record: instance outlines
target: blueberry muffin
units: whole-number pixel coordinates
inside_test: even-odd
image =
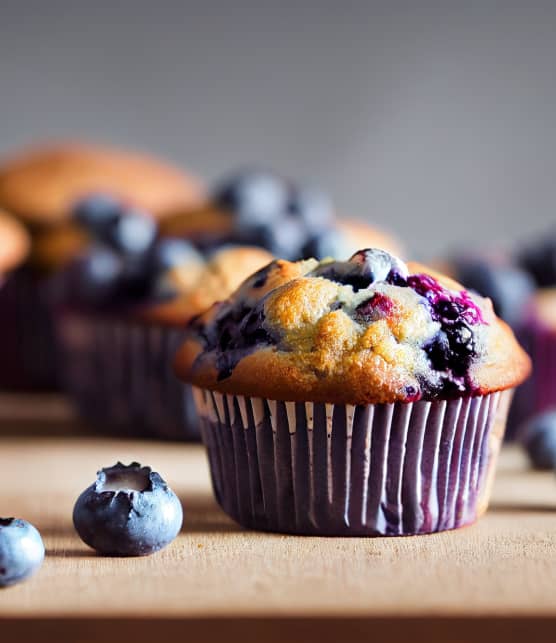
[[[51,275],[69,259],[78,253],[87,240],[74,226],[71,216],[74,202],[90,192],[103,191],[148,211],[158,218],[178,207],[193,207],[202,200],[202,191],[195,179],[168,164],[142,154],[78,142],[63,142],[29,148],[0,161],[0,206],[12,213],[26,226],[31,236],[31,249],[27,262],[11,276],[7,296],[0,301],[0,314],[14,321],[11,332],[2,336],[12,338],[19,350],[12,355],[16,360],[5,368],[6,375],[13,374],[3,385],[10,388],[48,389],[56,386],[58,366],[48,302],[51,296]]]
[[[348,261],[274,261],[248,279],[226,302],[219,303],[192,321],[174,364],[179,379],[194,387],[216,495],[224,510],[246,527],[291,533],[325,535],[400,535],[430,533],[469,524],[485,511],[512,389],[527,377],[531,364],[507,325],[495,316],[490,301],[465,291],[459,284],[417,264],[406,264],[381,249],[357,251]]]
[[[206,249],[228,243],[241,244],[265,248],[276,257],[291,260],[312,257],[322,258],[347,256],[363,245],[383,247],[395,253],[400,252],[400,244],[390,236],[361,222],[338,219],[328,196],[318,189],[285,179],[271,172],[259,170],[246,170],[235,173],[216,184],[204,205],[197,209],[181,210],[166,218],[161,224],[161,234],[171,236],[184,237],[193,241],[198,247]]]
[[[78,204],[75,213],[76,221],[89,239],[87,247],[56,275],[55,321],[64,362],[64,385],[83,417],[98,429],[114,434],[140,437],[194,440],[199,437],[197,417],[189,388],[185,390],[175,378],[171,368],[172,358],[187,322],[217,300],[226,298],[244,279],[271,259],[269,252],[256,248],[223,248],[209,255],[202,255],[188,240],[160,238],[153,218],[120,202],[98,197],[92,197]]]

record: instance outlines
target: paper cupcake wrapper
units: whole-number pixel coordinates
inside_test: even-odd
[[[456,528],[471,523],[486,509],[495,463],[503,433],[508,404],[504,393],[452,401],[403,403],[362,406],[284,402],[241,397],[193,389],[201,421],[201,433],[207,449],[215,496],[225,512],[243,526],[255,529],[306,535],[369,536],[423,534]]]
[[[39,278],[26,269],[19,269],[7,277],[0,289],[0,353],[1,357],[0,380],[0,388],[23,390],[54,390],[58,384],[58,355],[55,343],[52,317],[49,304],[49,279]]]
[[[58,331],[64,355],[65,387],[84,418],[106,433],[136,437],[182,440],[200,440],[199,426],[191,389],[176,379],[172,371],[173,357],[182,337],[182,330],[160,326],[145,325],[131,322],[109,320],[62,311],[58,319]]]

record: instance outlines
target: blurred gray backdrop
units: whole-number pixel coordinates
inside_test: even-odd
[[[343,212],[374,221],[403,235],[418,256],[434,255],[458,243],[499,241],[508,243],[540,231],[555,219],[556,171],[556,2],[381,2],[180,2],[148,1],[108,2],[0,0],[0,153],[40,138],[80,135],[151,150],[186,164],[210,179],[235,166],[259,162],[289,174],[317,182],[329,189]]]

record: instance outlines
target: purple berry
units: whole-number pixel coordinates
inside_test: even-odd
[[[97,480],[80,495],[74,507],[73,520],[75,528],[82,540],[100,554],[119,556],[139,556],[151,554],[161,549],[170,543],[180,531],[183,519],[181,503],[159,474],[135,462],[126,466],[119,462],[115,465],[101,470],[97,473]]]
[[[556,469],[556,410],[551,410],[535,416],[530,420],[520,430],[522,442],[528,454],[532,466],[538,470],[549,470]]]
[[[34,526],[24,520],[12,518],[0,518],[0,587],[12,585],[28,578],[40,568],[44,559],[45,551],[44,545],[39,532]]]

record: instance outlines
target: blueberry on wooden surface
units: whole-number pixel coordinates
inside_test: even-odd
[[[152,554],[172,542],[179,532],[183,519],[182,507],[178,498],[158,473],[152,471],[150,467],[142,466],[136,462],[126,465],[119,462],[115,465],[98,471],[96,481],[79,496],[74,507],[73,520],[75,528],[82,540],[100,554],[118,556],[140,556]]]
[[[42,564],[45,553],[44,545],[40,534],[36,528],[25,520],[10,518],[0,518],[0,587],[12,585],[24,580],[36,572]]]

